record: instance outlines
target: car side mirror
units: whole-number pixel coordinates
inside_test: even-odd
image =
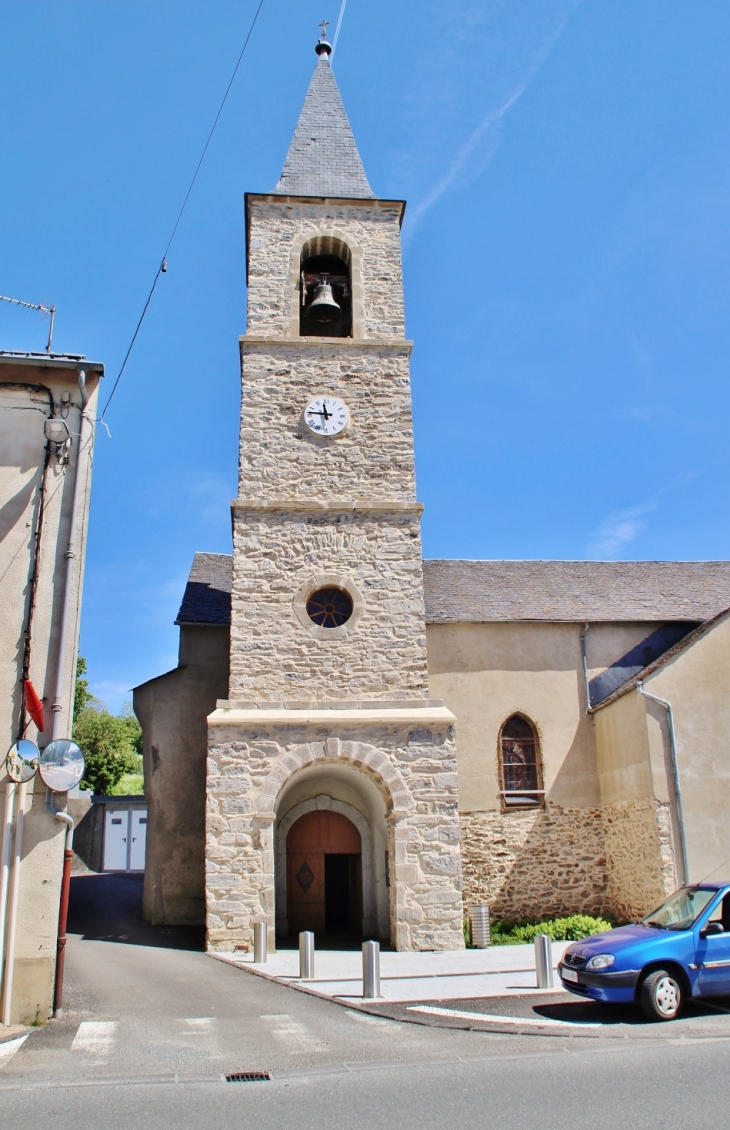
[[[701,936],[705,937],[714,936],[725,933],[723,925],[719,922],[715,921],[716,922],[710,922],[701,933]]]

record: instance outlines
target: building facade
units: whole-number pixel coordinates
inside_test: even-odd
[[[4,811],[0,881],[0,965],[3,1019],[14,1024],[47,1020],[52,1009],[60,894],[66,824],[55,819],[47,807],[47,791],[38,774],[26,785],[16,785],[5,775],[5,754],[19,737],[26,736],[43,748],[54,738],[71,736],[75,673],[90,489],[97,393],[103,367],[80,356],[6,353],[0,353],[0,720],[5,739],[2,770]],[[30,719],[26,678],[40,698],[42,716]],[[64,796],[56,795],[54,808],[64,808]]]
[[[209,948],[228,951],[251,946],[254,921],[265,920],[282,937],[302,929],[383,938],[399,949],[460,948],[464,906],[487,902],[495,915],[518,918],[577,912],[631,915],[648,910],[685,877],[681,860],[687,829],[668,755],[650,722],[636,769],[621,724],[608,725],[643,670],[709,644],[708,622],[730,604],[729,563],[422,561],[415,477],[399,234],[403,203],[377,199],[370,189],[331,70],[324,43],[279,183],[272,194],[247,195],[248,323],[241,345],[242,393],[238,496],[233,503],[233,555],[197,554],[180,611],[180,666],[135,690],[135,709],[143,727],[148,826],[145,914],[155,922],[206,921]],[[704,773],[717,773],[720,749],[704,760]],[[724,660],[713,693],[730,681],[730,669]],[[722,836],[706,860],[723,850]]]

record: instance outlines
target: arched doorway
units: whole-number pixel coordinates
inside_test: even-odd
[[[360,834],[354,824],[342,814],[327,809],[307,812],[292,825],[286,839],[287,913],[289,932],[295,934],[303,930],[311,930],[316,933],[360,935],[362,926],[362,847]]]

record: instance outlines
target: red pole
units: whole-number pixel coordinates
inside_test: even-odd
[[[67,923],[72,859],[73,859],[73,851],[67,847],[64,851],[63,871],[59,914],[54,996],[54,1015],[61,1012],[63,1004],[63,988]]]

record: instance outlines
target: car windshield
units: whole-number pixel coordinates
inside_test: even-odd
[[[641,920],[646,925],[677,931],[691,928],[694,923],[713,898],[718,894],[717,889],[696,887],[685,887],[676,892],[659,907]]]

